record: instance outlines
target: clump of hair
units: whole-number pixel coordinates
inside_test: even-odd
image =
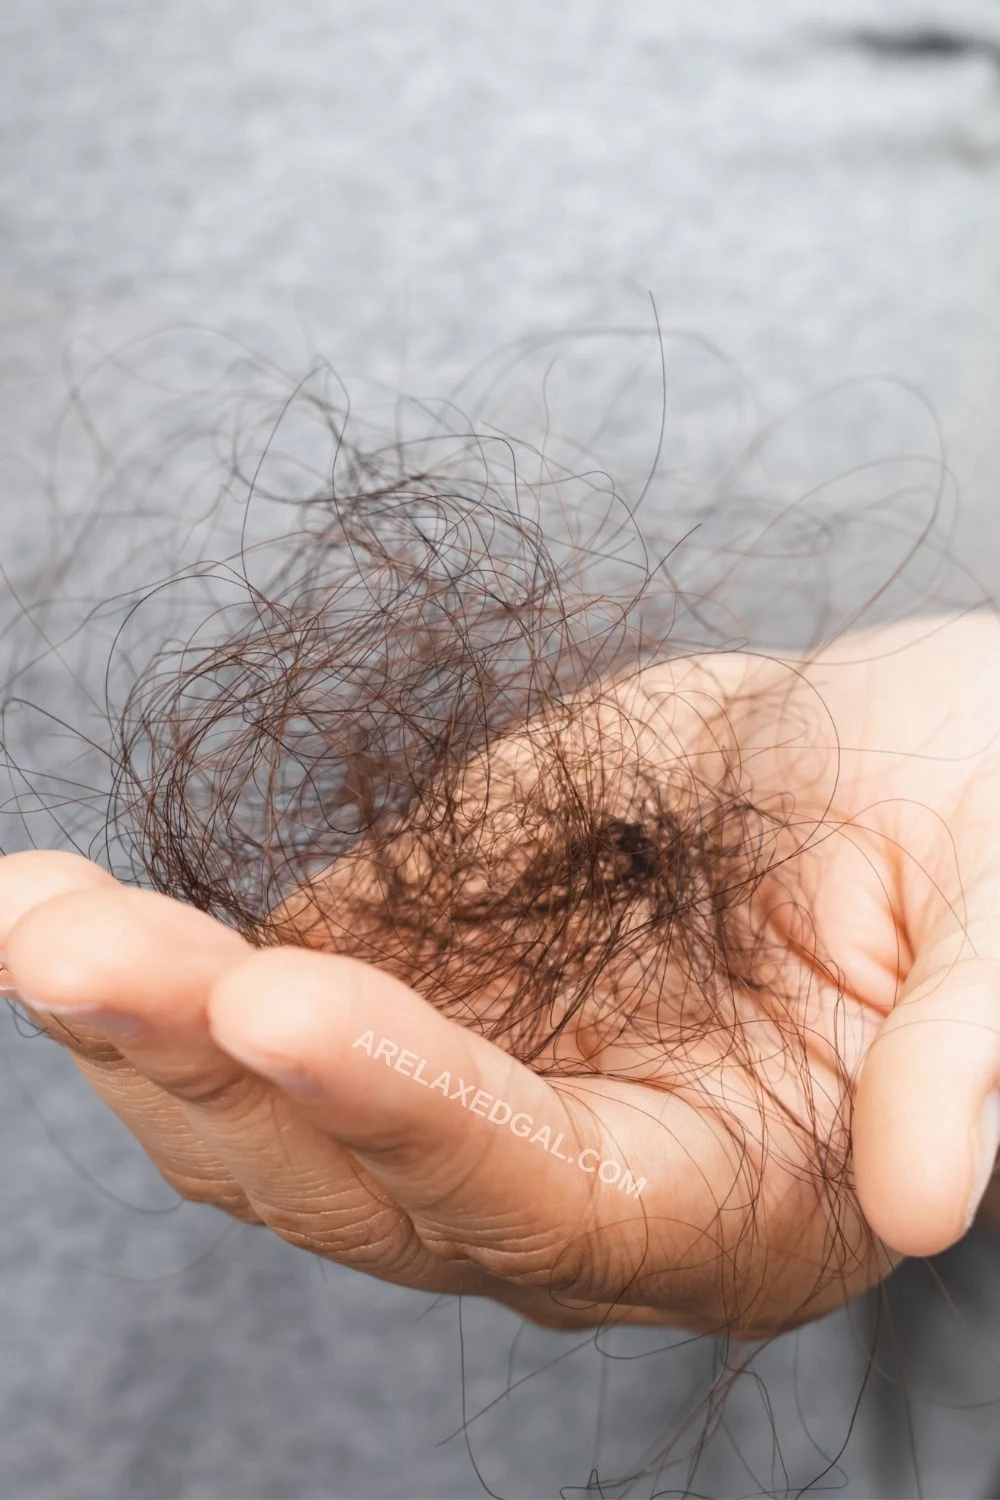
[[[668,616],[674,600],[625,502],[604,484],[572,515],[553,516],[520,474],[510,445],[463,433],[437,449],[433,467],[401,441],[365,452],[349,444],[344,413],[324,409],[337,457],[329,485],[295,506],[300,529],[284,539],[277,566],[264,584],[242,564],[243,594],[182,643],[155,651],[127,695],[117,724],[110,824],[147,882],[232,924],[252,942],[296,941],[356,954],[396,971],[434,1003],[535,1065],[552,1066],[558,1036],[581,1018],[602,1037],[652,1023],[661,1042],[680,1029],[732,1020],[731,990],[759,982],[760,944],[746,921],[750,898],[775,852],[776,814],[756,806],[734,742],[725,745],[724,769],[707,782],[688,746],[664,747],[666,715],[621,700],[642,665],[684,651],[643,621]],[[600,563],[622,557],[627,539],[636,558],[627,587],[599,592]],[[675,1013],[648,1004],[670,961]],[[711,733],[733,740],[729,703],[719,700]],[[505,473],[491,463],[490,447],[506,456]],[[216,564],[233,577],[238,558]]]

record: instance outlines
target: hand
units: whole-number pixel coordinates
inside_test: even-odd
[[[265,1225],[296,1245],[393,1281],[432,1291],[490,1296],[551,1327],[635,1320],[762,1335],[827,1311],[885,1274],[899,1255],[936,1253],[964,1234],[994,1165],[1000,1128],[1000,855],[1000,619],[985,615],[909,623],[849,637],[811,662],[730,653],[652,667],[617,686],[612,711],[664,773],[683,761],[706,785],[733,756],[720,737],[719,703],[768,836],[765,874],[743,905],[759,981],[714,994],[711,1027],[690,1000],[690,973],[655,969],[627,1027],[608,1028],[597,1005],[532,1068],[427,1002],[399,977],[353,957],[272,941],[304,923],[317,893],[302,893],[259,949],[206,915],[156,893],[123,887],[95,865],[66,853],[30,852],[0,859],[0,947],[15,990],[182,1195]],[[607,744],[608,697],[581,730],[594,755]],[[325,881],[347,912],[362,871],[357,864]],[[502,749],[493,755],[491,787],[510,788]]]

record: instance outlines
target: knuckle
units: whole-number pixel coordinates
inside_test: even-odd
[[[225,1109],[227,1113],[241,1114],[244,1110],[249,1111],[266,1090],[266,1086],[256,1079],[227,1066],[222,1070],[207,1068],[204,1063],[196,1062],[173,1061],[168,1064],[159,1059],[154,1067],[149,1069],[148,1074],[156,1084],[176,1099],[192,1107],[215,1110]]]
[[[316,1203],[305,1209],[300,1205],[265,1202],[255,1196],[251,1203],[261,1221],[281,1239],[303,1250],[378,1276],[399,1278],[419,1255],[420,1248],[412,1228],[398,1210],[385,1205],[360,1207],[356,1204]]]
[[[101,1031],[80,1023],[58,1018],[50,1013],[37,1012],[24,1005],[25,1015],[39,1032],[69,1051],[78,1059],[103,1067],[119,1070],[127,1066],[118,1048]]]
[[[561,1227],[554,1226],[542,1232],[531,1233],[493,1224],[485,1224],[458,1236],[454,1229],[429,1231],[423,1236],[436,1255],[446,1261],[474,1266],[494,1278],[514,1285],[566,1290],[576,1287],[580,1281],[584,1258],[573,1244],[565,1241]]]
[[[161,1175],[173,1190],[185,1201],[213,1206],[233,1217],[249,1223],[261,1223],[260,1219],[239,1184],[227,1174],[212,1176],[194,1172],[175,1165],[156,1163]]]

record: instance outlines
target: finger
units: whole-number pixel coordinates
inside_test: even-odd
[[[71,1017],[100,1010],[96,1025],[110,1029],[128,1062],[173,1106],[191,1136],[224,1168],[226,1183],[235,1183],[257,1216],[286,1239],[336,1259],[439,1291],[462,1289],[456,1277],[441,1279],[442,1267],[421,1244],[409,1220],[378,1182],[368,1178],[344,1149],[299,1116],[295,1108],[269,1081],[248,1073],[243,1063],[218,1047],[208,1029],[204,1004],[213,980],[252,950],[242,939],[206,915],[158,894],[118,888],[66,893],[29,911],[10,931],[7,960],[17,981],[37,1006]],[[170,1142],[163,1140],[157,1111],[129,1116],[138,1138],[170,1156]],[[122,1115],[137,1094],[129,1082],[127,1097],[109,1069],[103,1071],[100,1091]]]
[[[0,857],[0,952],[5,952],[8,936],[12,927],[31,908],[60,894],[115,885],[113,877],[95,863],[79,855],[61,851],[30,850]]]
[[[176,1070],[178,1094],[188,1076],[196,1087],[209,1088],[233,1079],[237,1070],[213,1043],[205,1027],[202,985],[227,965],[251,950],[241,937],[204,914],[159,894],[110,883],[59,893],[25,911],[12,925],[5,944],[7,963],[25,999],[55,1018],[91,1026],[119,1044],[128,1041],[133,1058],[142,1052],[164,1075]]]
[[[99,1019],[89,1025],[80,1015],[100,1016],[107,1008],[106,976],[101,960],[114,936],[88,920],[97,896],[101,910],[125,891],[105,870],[81,857],[60,852],[31,851],[0,859],[0,947],[10,952],[6,989],[46,1034],[66,1048],[91,1087],[141,1143],[167,1182],[187,1200],[210,1203],[248,1222],[259,1221],[238,1183],[195,1133],[177,1102],[123,1057]],[[124,1011],[110,1012],[111,1030],[129,1023]],[[56,1016],[49,1005],[63,1005],[65,1013]]]
[[[887,1244],[902,1255],[936,1255],[966,1234],[994,1169],[1000,1141],[1000,874],[987,869],[969,888],[961,919],[953,912],[939,918],[920,947],[899,1002],[875,1038],[864,1063],[856,1092],[853,1130],[855,1172],[860,1203],[870,1225]]]
[[[5,947],[8,967],[21,997],[44,1018],[47,1025],[98,1036],[102,1051],[93,1060],[102,1060],[109,1036],[115,1038],[149,1077],[178,1098],[208,1097],[244,1077],[245,1070],[215,1044],[207,1028],[204,1006],[206,990],[217,973],[252,950],[241,937],[203,913],[158,894],[124,887],[111,880],[98,886],[58,891],[24,910],[6,933]]]
[[[78,855],[61,851],[32,850],[0,857],[0,953],[5,952],[11,930],[18,921],[32,909],[60,895],[114,886],[113,878],[98,865]],[[56,1040],[65,1042],[74,1040],[61,1023],[44,1014],[32,1013],[8,968],[4,966],[0,970],[0,993],[26,1007],[34,1024]],[[94,1043],[109,1063],[120,1054],[103,1039],[94,1036]]]
[[[170,1187],[185,1200],[212,1206],[244,1222],[258,1224],[264,1222],[251,1206],[240,1184],[194,1131],[178,1103],[118,1054],[117,1064],[93,1060],[94,1045],[90,1043],[82,1056],[77,1046],[71,1047],[74,1063],[93,1090],[137,1140]]]
[[[453,1023],[396,978],[354,959],[275,947],[258,952],[217,979],[208,1003],[210,1027],[221,1046],[298,1098],[309,1119],[358,1158],[406,1210],[424,1241],[443,1257],[480,1266],[494,1276],[584,1297],[660,1301],[665,1278],[681,1296],[703,1282],[707,1264],[718,1279],[719,1194],[734,1182],[732,1140],[675,1096],[605,1080],[561,1080],[558,1088],[477,1034]]]

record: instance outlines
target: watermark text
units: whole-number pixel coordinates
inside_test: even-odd
[[[648,1181],[645,1177],[635,1178],[629,1169],[613,1158],[603,1158],[596,1148],[588,1146],[578,1151],[566,1146],[565,1133],[559,1130],[554,1137],[551,1126],[537,1123],[530,1113],[516,1110],[504,1100],[492,1095],[446,1070],[434,1073],[428,1060],[385,1037],[377,1038],[372,1030],[367,1030],[352,1043],[352,1048],[362,1049],[371,1057],[432,1091],[437,1090],[450,1100],[495,1125],[508,1128],[512,1133],[545,1150],[557,1159],[574,1164],[581,1170],[633,1197],[640,1196]]]

